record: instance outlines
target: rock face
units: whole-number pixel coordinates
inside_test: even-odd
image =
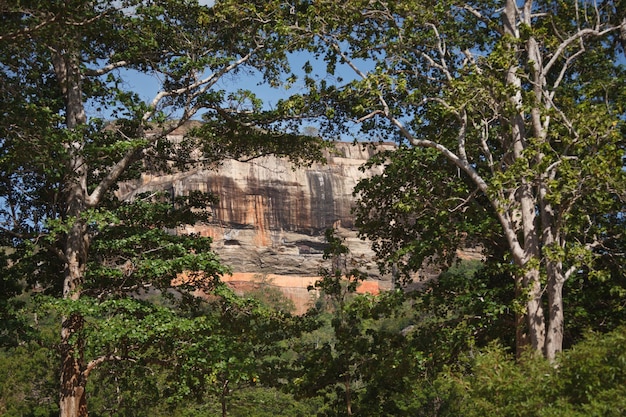
[[[324,233],[327,228],[334,228],[339,236],[343,237],[353,256],[365,261],[371,281],[362,287],[374,292],[381,288],[390,288],[390,282],[379,275],[369,243],[357,238],[351,211],[354,201],[353,190],[359,179],[378,172],[363,172],[359,169],[375,151],[371,148],[345,143],[337,143],[334,150],[327,155],[327,164],[314,164],[309,167],[294,167],[289,161],[271,156],[258,158],[249,162],[227,161],[216,169],[195,170],[168,175],[144,175],[139,182],[121,184],[117,197],[128,199],[139,193],[157,190],[169,191],[173,195],[183,195],[192,190],[210,192],[219,197],[219,202],[212,207],[212,220],[210,224],[198,224],[181,232],[196,233],[213,238],[213,247],[225,264],[232,268],[233,276],[224,278],[232,283],[250,281],[250,276],[271,275],[269,282],[273,282],[302,309],[303,298],[312,298],[306,290],[324,262],[322,257],[325,244]],[[394,145],[380,145],[387,148]]]

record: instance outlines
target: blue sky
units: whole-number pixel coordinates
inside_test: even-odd
[[[283,87],[274,88],[263,82],[260,74],[243,71],[235,75],[229,74],[224,77],[212,88],[216,90],[235,91],[239,89],[250,90],[262,100],[266,109],[274,108],[279,100],[288,98],[290,95],[305,92],[303,65],[309,60],[320,77],[325,77],[330,85],[336,83],[339,77],[345,82],[354,79],[357,75],[346,65],[337,64],[335,75],[331,76],[325,73],[325,64],[320,60],[316,60],[310,53],[300,52],[289,55],[291,69],[299,78],[288,90]],[[147,74],[136,71],[119,70],[124,82],[123,88],[136,92],[144,102],[151,102],[158,92],[161,84],[158,74]],[[198,0],[199,4],[210,7],[214,4],[214,0]],[[98,116],[106,118],[110,116],[100,114]],[[173,113],[170,117],[177,117]],[[284,74],[286,78],[290,74]],[[194,117],[199,118],[200,114]]]
[[[298,76],[298,80],[288,90],[284,87],[272,87],[264,83],[260,74],[244,71],[237,74],[228,74],[219,81],[213,89],[218,90],[235,91],[239,89],[246,89],[251,91],[263,100],[265,108],[273,108],[280,99],[285,99],[294,94],[305,92],[305,88],[302,67],[306,61],[310,61],[321,76],[329,79],[329,83],[334,83],[339,76],[345,82],[354,78],[355,74],[349,67],[338,64],[335,76],[325,75],[325,65],[321,60],[317,60],[310,54],[302,52],[290,54],[289,58],[292,71]],[[146,102],[151,101],[159,91],[160,83],[158,74],[147,74],[136,71],[125,70],[121,72],[125,83],[125,88],[135,92]]]
[[[228,75],[221,80],[214,88],[218,90],[234,91],[240,89],[249,89],[262,98],[265,105],[270,108],[274,106],[278,100],[286,98],[298,90],[298,84],[294,85],[290,91],[287,91],[283,88],[273,88],[268,85],[262,83],[261,75],[255,74],[243,73],[236,75]],[[127,88],[139,94],[144,101],[151,101],[159,91],[160,81],[157,74],[150,75],[134,71],[123,71],[122,73]],[[303,57],[299,54],[293,54],[293,70],[297,72],[308,58]],[[214,0],[198,0],[198,4],[210,7],[214,4]]]

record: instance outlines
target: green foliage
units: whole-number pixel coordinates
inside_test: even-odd
[[[265,276],[260,276],[260,279],[255,280],[255,286],[252,290],[246,291],[246,296],[257,301],[264,307],[272,310],[276,310],[281,313],[290,314],[294,312],[295,308],[295,303],[281,292],[282,291],[273,285],[272,281]]]
[[[58,414],[56,387],[58,378],[55,354],[49,347],[43,347],[35,342],[28,342],[12,348],[0,350],[0,414],[7,417],[31,416],[36,417],[50,417]]]
[[[493,219],[493,210],[486,199],[472,190],[470,182],[440,154],[430,149],[402,147],[397,150],[379,153],[368,162],[367,167],[384,167],[385,174],[363,179],[353,191],[358,198],[355,210],[356,224],[361,234],[373,240],[373,248],[380,260],[381,266],[386,272],[398,267],[407,277],[427,262],[450,263],[454,260],[456,249],[478,245],[492,251],[495,243],[500,241],[499,228]]]
[[[58,316],[44,312],[38,308],[30,297],[20,296],[21,307],[16,314],[20,324],[20,331],[17,336],[9,334],[11,343],[0,346],[0,413],[4,416],[16,416],[50,417],[58,414],[57,392],[58,370],[55,348],[55,341],[59,325]]]
[[[324,403],[316,415],[331,416],[358,414],[375,416],[384,413],[392,413],[402,407],[405,402],[402,395],[406,390],[405,385],[421,365],[420,357],[413,352],[397,325],[391,324],[400,319],[405,294],[400,290],[377,295],[355,294],[359,282],[364,278],[357,265],[352,265],[348,250],[341,239],[330,230],[326,234],[328,245],[324,258],[331,260],[332,267],[321,271],[322,278],[314,284],[325,301],[308,313],[318,315],[322,326],[311,333],[303,335],[292,347],[296,354],[293,364],[295,376],[291,389],[300,397],[323,397]]]
[[[209,309],[195,318],[190,328],[181,333],[175,341],[175,354],[173,366],[166,370],[167,378],[164,391],[169,402],[176,404],[188,399],[207,401],[207,398],[216,398],[222,405],[224,413],[229,412],[236,392],[265,382],[270,384],[276,381],[276,361],[281,351],[280,341],[296,336],[298,331],[294,318],[279,311],[268,309],[253,300],[239,298],[224,286],[220,286],[215,291],[220,297],[208,305]]]
[[[24,339],[28,331],[27,325],[20,314],[20,310],[24,307],[24,300],[17,298],[22,292],[24,285],[13,276],[9,271],[9,260],[7,254],[10,250],[0,248],[0,347],[3,347],[17,344]]]
[[[563,391],[570,403],[578,407],[583,414],[596,416],[605,415],[613,415],[617,416],[626,412],[626,402],[624,398],[626,382],[626,354],[623,348],[626,341],[626,330],[623,325],[604,335],[589,333],[585,335],[585,340],[563,354],[561,365],[557,369],[557,376],[562,381]]]
[[[322,131],[337,135],[351,134],[359,140],[394,141],[400,146],[375,158],[370,165],[384,167],[383,173],[363,181],[357,189],[356,215],[362,235],[373,240],[375,252],[388,272],[396,268],[406,276],[432,261],[448,266],[459,247],[480,245],[488,255],[516,263],[520,312],[525,311],[530,344],[551,358],[561,349],[565,307],[562,297],[563,283],[580,270],[592,277],[607,277],[608,271],[618,269],[622,253],[616,243],[622,236],[626,184],[624,122],[623,2],[611,1],[598,7],[586,2],[501,2],[485,1],[369,2],[357,0],[338,4],[322,0],[300,11],[300,20],[308,22],[295,49],[310,51],[325,64],[325,70],[305,67],[307,92],[298,94],[280,105],[297,109],[307,117],[318,117]],[[543,337],[550,330],[556,337]]]
[[[566,348],[581,340],[587,331],[591,330],[602,333],[614,330],[626,321],[626,275],[620,266],[622,263],[608,259],[608,264],[598,265],[597,270],[609,272],[604,276],[593,275],[591,270],[585,270],[571,277],[566,284],[564,291],[566,297],[566,306],[570,312],[571,318],[566,324]],[[598,261],[603,262],[602,258],[614,256],[604,252]]]
[[[624,394],[626,367],[623,348],[625,328],[621,327],[605,335],[588,334],[584,341],[564,353],[554,366],[541,358],[529,355],[517,362],[501,347],[493,345],[482,351],[469,360],[467,374],[441,373],[436,384],[447,390],[448,411],[439,415],[492,416],[621,416],[625,409]]]
[[[313,401],[296,401],[292,396],[270,388],[260,388],[247,389],[239,391],[233,394],[232,403],[230,414],[235,417],[308,417],[315,414],[315,409],[320,406]]]
[[[504,271],[493,269],[478,261],[464,261],[449,269],[438,277],[427,283],[420,289],[410,294],[414,315],[409,329],[413,347],[425,355],[428,375],[432,376],[447,366],[455,366],[463,355],[486,346],[496,340],[511,349],[514,345],[514,313],[512,293],[513,278]]]
[[[623,3],[533,2],[526,21],[504,27],[500,2],[419,2],[323,1],[294,3],[217,1],[213,7],[202,7],[194,0],[5,2],[0,7],[0,301],[0,414],[47,416],[57,412],[52,386],[60,379],[86,381],[93,415],[436,415],[624,415],[624,393],[624,241],[624,68],[617,59]],[[193,193],[183,196],[154,193],[120,203],[115,196],[118,182],[139,178],[145,170],[167,172],[229,158],[248,159],[271,153],[289,156],[296,164],[322,159],[320,137],[300,133],[303,121],[334,138],[353,133],[352,121],[360,123],[360,136],[412,145],[378,155],[369,166],[385,166],[385,174],[364,181],[358,188],[357,219],[363,235],[373,238],[384,267],[408,274],[430,260],[450,265],[458,247],[480,244],[488,258],[484,268],[461,263],[410,296],[397,290],[376,296],[354,294],[363,276],[338,237],[328,234],[330,267],[316,285],[323,295],[317,309],[299,319],[286,314],[288,307],[265,289],[253,299],[239,299],[216,279],[226,270],[210,250],[210,239],[174,233],[182,226],[206,220],[210,196]],[[566,325],[571,348],[554,365],[530,355],[516,363],[494,340],[511,347],[513,313],[522,300],[513,300],[513,274],[536,267],[549,291],[563,274],[548,276],[553,270],[572,271],[566,284],[566,305],[578,322]],[[225,78],[259,74],[270,86],[300,82],[287,63],[288,50],[310,51],[299,93],[267,110],[253,90],[224,91],[216,88]],[[126,88],[126,71],[135,71],[158,79],[160,92],[151,103]],[[77,366],[75,374],[56,374],[54,346]],[[203,111],[203,123],[188,130],[180,142],[164,138]],[[26,287],[42,292],[36,321],[32,319]],[[208,304],[191,296],[190,290],[201,288],[211,292]],[[537,217],[519,221],[523,201]],[[288,387],[303,402],[268,386]],[[604,331],[578,343],[587,328]],[[58,322],[63,329],[61,343],[52,343],[51,332],[59,333]],[[346,80],[342,69],[364,67]],[[326,71],[319,75],[312,63],[323,62]]]
[[[38,295],[40,307],[30,313],[28,324],[32,329],[34,340],[0,350],[1,387],[0,400],[3,415],[45,416],[58,414],[56,387],[58,379],[57,354],[54,347],[59,325],[59,315],[82,317],[85,321],[80,331],[72,335],[71,343],[81,347],[87,364],[107,354],[109,358],[94,369],[88,386],[90,413],[97,416],[166,416],[170,415],[211,416],[221,415],[221,401],[226,404],[228,415],[254,415],[258,412],[280,415],[311,415],[316,406],[314,401],[300,402],[264,384],[271,384],[284,375],[276,366],[281,350],[280,341],[297,336],[299,327],[293,318],[265,308],[254,302],[238,298],[225,287],[217,287],[214,292],[221,295],[207,303],[196,301],[194,309],[188,304],[182,309],[171,306],[171,301],[152,295],[145,300],[121,298],[104,301],[83,297],[76,303]]]
[[[228,414],[235,417],[269,417],[273,416],[282,417],[308,417],[315,414],[315,410],[320,406],[314,401],[297,401],[290,395],[272,388],[258,387],[250,387],[235,392],[232,396]],[[207,417],[221,417],[222,413],[219,398],[212,396],[208,396],[200,403],[189,402],[178,406],[165,408],[160,405],[149,402],[137,402],[137,408],[117,409],[120,410],[112,415],[140,416]],[[110,415],[105,412],[99,413],[93,414],[99,416]]]
[[[188,196],[162,199],[161,193],[154,193],[148,196],[139,196],[131,202],[119,203],[113,210],[90,217],[94,236],[91,248],[92,254],[86,276],[85,293],[121,295],[129,293],[140,293],[151,286],[160,290],[170,289],[177,280],[179,289],[202,288],[209,290],[220,275],[227,271],[210,249],[211,240],[205,237],[177,233],[177,228],[205,220],[207,207],[212,200],[212,196],[193,192]],[[185,278],[179,278],[185,272]]]

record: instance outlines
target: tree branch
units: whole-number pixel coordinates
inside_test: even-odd
[[[107,354],[109,355],[104,355],[90,361],[87,365],[85,369],[82,373],[85,379],[87,379],[92,371],[99,365],[105,362],[112,361],[118,361],[127,360],[132,362],[136,362],[136,360],[131,358],[125,358],[112,354]]]
[[[448,212],[452,213],[460,209],[473,199],[475,197],[479,190],[475,188],[465,199],[461,199],[461,203],[459,204],[455,207],[451,209],[448,209]]]
[[[16,232],[12,230],[0,226],[0,231],[9,235],[15,238],[23,240],[34,240],[36,245],[40,245],[56,255],[62,262],[67,262],[68,259],[64,252],[55,247],[47,242],[39,242],[40,239],[46,236],[46,234],[40,234],[37,236],[31,236]]]
[[[173,96],[178,96],[192,91],[200,87],[205,87],[205,91],[219,81],[222,76],[246,62],[258,51],[264,48],[264,45],[257,45],[254,49],[247,54],[236,61],[216,72],[190,85],[175,90],[167,91],[161,91],[155,96],[150,104],[150,109],[144,113],[142,120],[146,122],[153,116],[159,104],[163,98]]]
[[[494,173],[494,165],[493,156],[490,150],[487,142],[489,135],[489,120],[481,120],[482,128],[482,132],[480,135],[480,141],[481,147],[487,159],[487,162],[491,172]],[[478,131],[479,127],[475,126]]]
[[[437,50],[438,50],[441,62],[440,67],[446,77],[448,81],[452,81],[453,79],[452,75],[449,70],[446,60],[446,56],[447,50],[445,42],[442,38],[437,28],[434,24],[427,24],[426,26],[430,27],[434,32],[437,38]]]
[[[119,62],[112,63],[104,67],[96,69],[86,69],[83,73],[87,76],[100,76],[105,74],[115,69],[123,67],[127,65],[129,61],[117,61]]]
[[[139,149],[131,149],[114,165],[96,187],[91,194],[86,197],[86,203],[87,207],[92,208],[97,206],[108,189],[113,185],[126,169],[133,161]]]
[[[263,45],[257,45],[254,49],[244,56],[229,65],[197,82],[182,88],[170,91],[161,91],[155,96],[150,105],[150,110],[146,111],[142,117],[142,121],[145,123],[153,116],[159,103],[163,98],[171,96],[176,96],[191,92],[199,87],[202,91],[192,94],[192,97],[196,97],[217,83],[223,75],[233,70],[249,60],[253,54],[264,47]],[[88,197],[86,202],[88,207],[95,207],[100,201],[107,190],[113,185],[135,158],[139,148],[135,148],[128,151],[110,170]],[[197,113],[203,106],[193,106],[186,109],[185,113],[181,119],[176,123],[169,126],[151,137],[149,142],[153,143],[159,139],[164,137],[182,125]]]
[[[484,16],[477,10],[470,5],[466,4],[463,4],[462,8],[487,25],[487,27],[494,28],[499,35],[503,35],[503,33],[502,29],[495,25],[494,21],[489,18]]]
[[[22,36],[27,36],[36,31],[54,22],[58,19],[57,14],[51,18],[47,20],[45,20],[39,24],[31,28],[25,28],[21,30],[3,35],[0,35],[0,41],[9,40],[13,40],[17,39]],[[27,12],[23,14],[28,14]]]
[[[553,66],[565,51],[570,45],[578,40],[588,36],[600,37],[617,30],[620,29],[620,26],[614,26],[609,28],[602,31],[595,29],[582,29],[575,33],[575,34],[568,38],[559,45],[549,62],[545,65],[543,69],[543,73],[547,75]]]

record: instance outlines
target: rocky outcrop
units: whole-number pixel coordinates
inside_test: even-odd
[[[351,212],[354,202],[353,189],[361,178],[381,173],[377,170],[364,171],[359,168],[377,151],[371,147],[339,142],[326,154],[327,164],[316,164],[306,167],[295,167],[287,160],[271,156],[261,157],[248,162],[228,161],[213,169],[197,169],[168,175],[144,173],[139,181],[119,184],[118,198],[131,200],[135,195],[156,190],[168,191],[173,196],[184,195],[193,190],[214,193],[220,200],[210,208],[212,214],[210,223],[191,225],[178,233],[196,233],[213,238],[213,248],[233,273],[222,278],[237,292],[243,293],[258,286],[259,282],[280,289],[283,294],[294,301],[297,313],[302,313],[309,307],[316,294],[307,289],[318,277],[320,268],[329,265],[323,258],[325,229],[332,228],[342,237],[368,278],[359,288],[360,292],[377,293],[382,290],[391,288],[391,277],[379,274],[369,242],[358,238]],[[460,259],[481,259],[480,250],[468,250],[459,253]],[[438,271],[430,267],[419,272],[419,280],[436,276]],[[389,148],[394,145],[384,144],[377,148]],[[173,140],[180,139],[174,135]]]
[[[233,269],[233,277],[224,280],[235,282],[260,274],[272,274],[272,282],[301,307],[303,297],[302,290],[311,284],[311,277],[317,276],[324,263],[322,257],[325,245],[324,231],[332,227],[343,237],[353,256],[364,262],[363,269],[369,272],[370,282],[363,285],[363,289],[376,292],[381,288],[388,288],[391,283],[378,273],[369,243],[357,237],[351,212],[354,200],[353,189],[360,179],[378,171],[363,171],[359,169],[374,152],[374,148],[346,143],[336,143],[334,149],[327,154],[327,164],[314,164],[308,167],[295,167],[287,160],[269,156],[258,158],[248,162],[226,161],[216,169],[198,169],[166,175],[144,174],[139,181],[120,184],[118,198],[129,199],[139,193],[157,190],[169,191],[173,195],[183,195],[192,190],[211,192],[220,198],[211,209],[212,219],[211,223],[191,226],[179,232],[196,233],[213,238],[214,249],[225,263]],[[380,145],[387,148],[394,145]]]

